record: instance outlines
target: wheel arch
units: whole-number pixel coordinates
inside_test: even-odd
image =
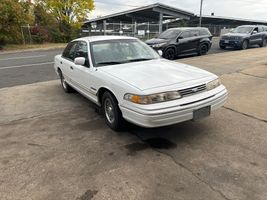
[[[118,102],[117,98],[114,93],[110,88],[104,87],[100,87],[98,90],[96,96],[97,94],[97,99],[100,106],[102,106],[102,99],[105,92],[109,92],[112,96],[114,96],[115,99],[118,104]]]

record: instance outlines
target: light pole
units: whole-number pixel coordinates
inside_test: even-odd
[[[202,12],[203,0],[201,0],[200,9],[200,13],[199,26],[200,28],[202,25]]]

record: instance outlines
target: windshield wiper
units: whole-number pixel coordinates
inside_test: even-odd
[[[122,64],[122,62],[112,61],[109,61],[105,62],[100,62],[96,64],[98,65],[109,65]]]
[[[143,61],[152,60],[152,58],[137,58],[139,59],[135,59],[127,60],[127,62],[134,62]]]

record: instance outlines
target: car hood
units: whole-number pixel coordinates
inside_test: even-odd
[[[157,38],[153,38],[149,40],[146,40],[145,42],[146,44],[151,45],[155,44],[159,44],[167,42],[169,42],[169,40],[165,39]]]
[[[250,34],[242,33],[229,33],[222,35],[225,36],[229,36],[242,37],[248,36]]]
[[[198,68],[193,67],[188,65],[163,59],[154,60],[116,65],[112,65],[99,68],[102,71],[135,87],[142,91],[150,89],[163,87],[186,82],[199,79],[210,76],[216,76],[211,73]]]

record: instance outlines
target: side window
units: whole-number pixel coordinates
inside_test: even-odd
[[[259,27],[259,32],[264,32],[264,28],[263,27]]]
[[[259,30],[257,26],[253,31],[259,32]]]
[[[86,42],[84,41],[79,41],[77,45],[75,54],[75,58],[78,57],[84,57],[85,59],[85,66],[89,67],[89,63],[88,50],[88,46]]]
[[[190,32],[188,31],[186,31],[184,32],[180,35],[182,38],[189,38],[190,36]]]
[[[68,44],[64,51],[62,55],[63,57],[69,59],[73,61],[75,57],[75,50],[78,42],[72,42]]]
[[[191,37],[198,37],[199,35],[199,31],[197,30],[193,30],[195,31],[191,31]]]
[[[206,35],[210,35],[207,30],[201,29],[200,32],[201,37],[202,36]]]

